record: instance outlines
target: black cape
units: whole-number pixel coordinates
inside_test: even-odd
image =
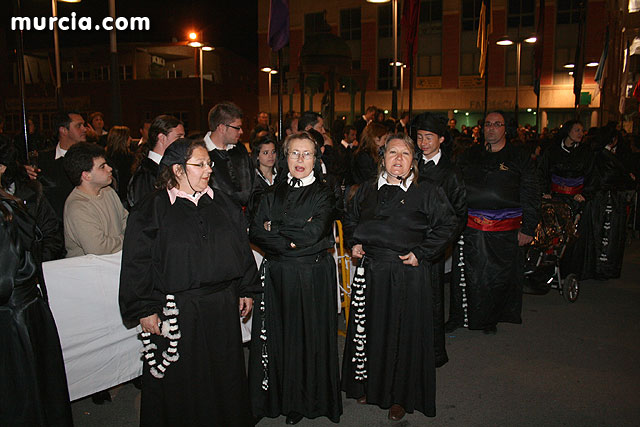
[[[482,145],[475,145],[465,151],[458,162],[466,186],[468,209],[480,209],[495,210],[509,208],[523,208],[521,230],[499,231],[482,231],[466,226],[461,239],[454,249],[452,280],[456,285],[451,300],[450,321],[474,329],[482,329],[493,326],[498,322],[521,323],[522,287],[524,276],[524,252],[518,245],[518,231],[533,237],[537,225],[541,194],[537,175],[529,154],[520,147],[507,143],[503,149],[497,152],[488,152]]]
[[[120,284],[120,306],[123,319],[136,324],[140,318],[161,312],[167,294],[174,294],[179,311],[178,320],[181,336],[178,342],[179,360],[170,364],[163,379],[153,378],[146,363],[143,374],[141,410],[141,426],[173,425],[206,426],[248,426],[254,423],[250,409],[238,312],[238,298],[259,291],[255,262],[250,249],[240,209],[224,194],[214,190],[214,199],[204,194],[197,205],[178,197],[172,206],[166,190],[158,190],[140,204],[129,216],[124,240]],[[167,347],[167,339],[152,334],[152,342],[158,346],[156,359],[161,360],[160,352]]]
[[[342,403],[339,385],[339,369],[337,339],[337,285],[335,263],[326,250],[334,245],[330,234],[334,216],[334,199],[332,191],[325,182],[317,179],[314,183],[304,187],[294,188],[289,186],[286,180],[282,180],[264,194],[250,228],[251,241],[265,252],[264,273],[264,311],[256,304],[252,334],[249,368],[249,384],[254,415],[272,417],[297,412],[308,418],[324,416],[337,423],[342,412]],[[264,221],[271,221],[271,231],[265,231]],[[263,354],[268,354],[267,367],[262,366]],[[266,378],[268,382],[267,391],[262,387]]]
[[[212,188],[218,189],[226,194],[241,207],[247,207],[253,189],[253,185],[255,177],[255,169],[244,145],[239,142],[231,150],[223,150],[215,149],[209,152],[210,158],[214,162],[213,169],[209,183]]]
[[[42,185],[44,194],[50,203],[59,220],[61,227],[65,202],[74,187],[64,170],[63,163],[63,157],[55,159],[56,148],[55,146],[39,153],[38,160],[38,167],[42,170],[38,178]]]
[[[421,181],[428,180],[441,187],[444,191],[455,212],[457,220],[457,229],[452,239],[456,240],[466,225],[467,217],[466,190],[459,169],[454,165],[446,154],[442,153],[437,165],[432,161],[426,162],[420,158],[419,168]],[[431,271],[433,291],[434,339],[436,366],[441,366],[448,361],[445,345],[445,336],[444,325],[445,319],[444,302],[445,256],[440,256],[432,265]]]
[[[456,230],[455,214],[442,189],[428,182],[412,183],[406,193],[398,186],[383,185],[378,191],[377,180],[371,180],[359,188],[345,214],[344,227],[349,247],[362,243],[365,254],[364,262],[366,282],[365,294],[367,378],[363,381],[355,378],[357,365],[354,359],[357,348],[354,338],[358,328],[354,320],[357,310],[353,296],[343,360],[342,388],[351,399],[366,395],[367,402],[385,408],[398,403],[410,414],[416,409],[428,416],[435,416],[435,371],[432,302],[433,294],[429,262],[438,258],[443,252]],[[418,267],[403,264],[399,257],[412,251],[419,261]]]
[[[157,178],[159,166],[154,161],[147,157],[145,157],[138,166],[136,170],[128,183],[127,192],[127,201],[130,209],[132,208],[137,204],[146,196],[154,191],[155,189],[154,185]]]
[[[0,349],[0,426],[73,426],[64,364],[57,330],[51,311],[42,297],[37,284],[37,267],[29,251],[37,235],[34,219],[12,201],[0,200],[3,209],[14,217],[8,222],[0,212],[0,266]]]
[[[623,163],[617,156],[605,148],[597,153],[589,183],[592,193],[584,209],[582,220],[589,225],[585,228],[584,240],[588,242],[585,246],[583,268],[580,275],[580,279],[607,279],[620,277],[625,247],[626,237],[627,208],[630,204],[631,193],[627,190],[634,189],[634,183]]]

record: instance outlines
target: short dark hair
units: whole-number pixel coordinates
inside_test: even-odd
[[[302,114],[298,120],[298,131],[304,131],[306,127],[310,125],[312,128],[318,122],[321,117],[321,115],[315,112],[311,111],[307,111]]]
[[[222,124],[228,124],[234,120],[243,118],[243,111],[235,104],[231,102],[223,102],[212,107],[208,114],[208,122],[210,131],[214,131]]]
[[[368,106],[365,111],[365,114],[372,112],[376,113],[378,110],[379,109],[375,106],[371,105],[372,106]]]
[[[348,135],[349,132],[353,130],[353,131],[357,131],[357,129],[352,125],[346,125],[343,130],[343,135]]]
[[[104,121],[104,114],[101,112],[97,111],[92,113],[91,113],[88,118],[89,123],[90,123],[97,117],[99,117],[103,119]]]
[[[416,116],[411,123],[411,135],[415,140],[418,130],[430,131],[436,134],[440,137],[444,137],[447,133],[447,119],[443,116],[435,113],[425,112]]]
[[[72,121],[70,115],[72,114],[76,114],[81,116],[81,113],[76,111],[60,111],[55,114],[53,120],[54,130],[58,131],[60,127],[64,127],[68,130],[70,125]]]
[[[148,134],[149,136],[149,147],[152,151],[157,144],[159,134],[167,135],[171,130],[179,125],[182,125],[183,123],[175,117],[170,115],[160,115],[155,118],[151,124]]]
[[[104,148],[94,143],[80,142],[75,144],[68,150],[63,159],[63,166],[66,173],[74,186],[79,186],[82,181],[82,173],[91,171],[93,167],[95,158],[105,158],[105,153]]]
[[[144,119],[144,120],[140,122],[139,129],[143,129],[145,124],[147,124],[147,123],[151,125],[153,122],[153,120],[149,119]]]

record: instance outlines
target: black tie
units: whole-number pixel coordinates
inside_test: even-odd
[[[298,178],[292,177],[289,182],[289,185],[295,188],[296,187],[302,187],[302,180]]]

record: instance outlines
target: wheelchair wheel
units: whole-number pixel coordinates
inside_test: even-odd
[[[572,273],[568,275],[563,281],[562,285],[563,295],[567,302],[571,302],[572,303],[576,301],[578,297],[579,293],[579,282],[576,275]]]

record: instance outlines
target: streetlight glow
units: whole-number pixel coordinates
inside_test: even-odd
[[[190,40],[196,40],[197,38],[197,33],[193,32],[190,32],[188,36]]]
[[[497,45],[504,46],[509,46],[514,44],[514,42],[509,36],[505,35],[506,36],[503,36],[497,41],[496,42]]]
[[[599,62],[592,61],[592,62],[587,63],[586,66],[589,67],[597,67],[599,64]]]
[[[365,0],[369,3],[379,4],[382,3],[387,3],[391,1],[389,0]]]
[[[202,46],[202,50],[205,51],[212,51],[216,48],[209,46]]]
[[[193,41],[188,43],[188,46],[192,47],[197,48],[203,47],[203,44],[201,42]]]
[[[534,35],[532,35],[525,39],[524,38],[524,42],[531,44],[536,43],[537,41],[537,37]]]
[[[573,69],[575,66],[575,64],[571,63],[567,63],[563,65],[563,68],[569,69]]]

